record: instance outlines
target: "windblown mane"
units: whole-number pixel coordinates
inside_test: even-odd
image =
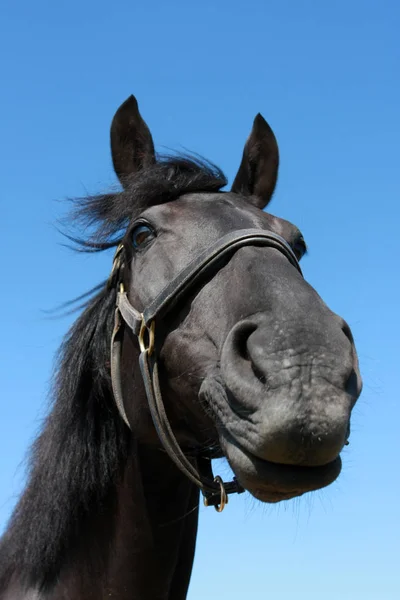
[[[111,385],[108,364],[116,292],[103,284],[85,304],[85,309],[67,335],[59,351],[57,368],[52,391],[52,407],[41,434],[34,444],[30,456],[28,482],[0,543],[0,592],[5,589],[14,574],[28,585],[42,588],[51,583],[58,574],[62,565],[76,553],[83,534],[87,531],[87,521],[101,514],[112,503],[116,484],[123,471],[129,449],[130,434],[119,415],[111,396]],[[173,157],[160,160],[155,165],[141,171],[125,183],[124,190],[118,193],[94,196],[78,200],[71,216],[72,225],[84,225],[90,233],[84,238],[69,236],[82,251],[100,251],[117,245],[130,220],[138,215],[145,207],[170,201],[185,193],[204,191],[217,191],[226,184],[225,176],[216,166],[197,158]]]
[[[74,223],[87,228],[94,228],[93,234],[86,240],[71,238],[84,249],[91,251],[102,250],[117,245],[129,222],[140,214],[145,208],[171,201],[186,193],[197,192],[216,192],[226,185],[227,181],[222,171],[212,163],[197,157],[181,156],[179,157],[163,157],[154,165],[149,168],[141,170],[129,179],[124,181],[124,189],[121,193],[100,195],[74,200],[75,209],[71,216]]]

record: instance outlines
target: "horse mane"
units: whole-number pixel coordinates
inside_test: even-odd
[[[212,163],[200,157],[194,156],[159,157],[157,162],[153,165],[136,173],[124,181],[124,190],[117,194],[107,194],[86,197],[82,199],[74,200],[75,209],[72,214],[72,222],[89,230],[94,228],[91,235],[84,240],[70,237],[82,249],[88,251],[100,251],[117,245],[130,221],[134,219],[146,208],[172,201],[184,194],[198,192],[216,192],[226,185],[227,181],[222,171]]]
[[[12,577],[16,576],[27,585],[42,588],[54,581],[63,565],[78,549],[87,530],[88,517],[103,514],[116,494],[116,485],[123,471],[129,451],[131,434],[118,414],[112,397],[109,367],[109,350],[116,296],[116,291],[105,284],[93,290],[97,293],[84,302],[84,310],[66,336],[59,351],[52,391],[52,406],[41,433],[33,445],[28,466],[28,482],[11,518],[0,544],[0,592],[7,587]],[[76,201],[70,220],[71,225],[84,225],[89,233],[83,238],[68,236],[80,251],[101,251],[117,245],[130,220],[139,214],[145,207],[170,201],[185,193],[205,191],[217,191],[226,184],[226,179],[218,168],[202,159],[184,156],[167,158],[131,177],[121,192],[87,197]]]

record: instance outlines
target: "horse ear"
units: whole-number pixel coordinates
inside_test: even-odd
[[[278,174],[279,160],[279,154],[277,142],[274,134],[272,130],[261,114],[258,114],[254,120],[253,127],[245,146],[241,163],[233,184],[231,191],[248,197],[249,202],[262,209],[269,203],[275,188]]]
[[[145,167],[151,166],[155,161],[154,143],[149,129],[139,112],[137,100],[132,94],[118,109],[112,121],[110,134],[111,142],[111,150],[114,169],[122,185],[129,176]]]

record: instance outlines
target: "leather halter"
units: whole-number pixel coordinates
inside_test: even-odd
[[[213,477],[210,458],[202,457],[197,458],[197,468],[184,454],[173,432],[165,411],[160,388],[157,359],[155,355],[155,326],[179,301],[186,292],[220,269],[224,263],[222,259],[230,257],[237,249],[246,246],[258,246],[271,247],[280,251],[298,271],[302,274],[296,255],[284,238],[272,232],[255,229],[244,229],[228,233],[204,251],[197,257],[172,280],[141,313],[134,308],[129,301],[120,277],[123,247],[121,243],[117,248],[108,285],[118,284],[115,316],[115,323],[111,341],[111,378],[114,397],[121,416],[129,428],[131,428],[125,409],[123,400],[120,368],[123,324],[126,324],[138,338],[140,349],[139,363],[143,379],[149,407],[154,425],[159,438],[166,452],[176,465],[203,493],[205,506],[215,506],[218,512],[222,511],[228,501],[228,494],[245,491],[234,477],[232,482],[223,482],[219,476]]]

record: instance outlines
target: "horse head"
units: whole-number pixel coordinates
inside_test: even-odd
[[[120,243],[123,267],[119,276],[130,305],[140,314],[169,290],[196,261],[222,240],[250,231],[277,242],[239,244],[223,254],[188,287],[155,322],[154,350],[158,361],[160,387],[168,419],[180,446],[194,457],[211,450],[214,456],[226,456],[239,483],[257,498],[268,503],[288,499],[334,482],[341,469],[340,454],[350,434],[350,414],[362,388],[354,341],[348,323],[332,312],[302,275],[297,265],[307,248],[298,227],[264,211],[275,189],[279,162],[278,146],[273,132],[261,115],[257,115],[245,146],[240,167],[230,191],[220,191],[226,182],[219,170],[185,158],[158,162],[150,131],[140,115],[136,101],[132,96],[118,109],[110,129],[113,165],[123,187],[114,211],[130,215]],[[138,440],[146,444],[159,445],[147,404],[138,363],[138,343],[130,328],[125,328],[122,341],[121,385],[127,419]]]

